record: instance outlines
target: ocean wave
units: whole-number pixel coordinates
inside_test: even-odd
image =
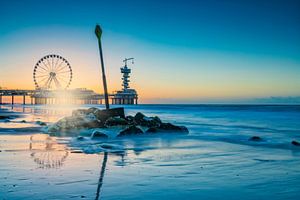
[[[238,135],[232,136],[214,136],[216,135],[211,136],[207,135],[202,135],[204,136],[198,135],[190,136],[190,140],[191,139],[206,141],[214,141],[230,143],[234,144],[251,146],[255,147],[272,148],[290,150],[300,151],[300,147],[295,145],[291,144],[292,140],[287,139],[277,139],[264,137],[259,141],[252,141],[249,137],[249,136],[237,134]]]
[[[183,123],[188,126],[188,125],[199,126],[211,127],[218,128],[225,128],[232,129],[230,128],[243,129],[256,130],[268,132],[279,132],[296,133],[300,133],[300,130],[298,129],[281,129],[265,127],[260,126],[242,125],[236,125],[230,124],[226,125],[222,124],[204,123],[188,122]]]

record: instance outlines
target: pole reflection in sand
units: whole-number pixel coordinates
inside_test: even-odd
[[[101,189],[103,182],[104,175],[106,167],[106,165],[108,157],[108,153],[106,152],[104,152],[104,156],[101,169],[100,176],[98,181],[98,185],[97,189],[96,196],[95,200],[98,200],[100,196]]]

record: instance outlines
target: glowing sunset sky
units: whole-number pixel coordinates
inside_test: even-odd
[[[36,62],[45,55],[53,53],[65,57],[70,63],[73,69],[74,78],[70,88],[89,88],[102,93],[100,66],[98,48],[94,28],[96,23],[102,24],[103,32],[103,46],[109,91],[121,89],[121,79],[120,68],[125,57],[134,57],[136,61],[132,67],[131,87],[137,90],[142,102],[164,102],[171,99],[175,102],[199,102],[222,101],[275,96],[300,96],[300,1],[294,0],[242,0],[180,1],[176,0],[170,1],[87,1],[56,1],[29,0],[25,1],[0,1],[0,86],[8,88],[33,89],[32,71]]]

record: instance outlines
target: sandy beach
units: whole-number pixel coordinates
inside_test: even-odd
[[[65,107],[60,108],[48,106],[17,106],[12,108],[1,106],[1,115],[12,115],[12,119],[0,122],[0,200],[23,199],[156,199],[237,199],[296,199],[300,192],[299,188],[300,172],[299,168],[300,160],[300,148],[291,144],[292,140],[299,139],[300,123],[300,106],[225,106],[143,105],[126,107],[127,113],[132,114],[138,111],[151,115],[158,115],[164,120],[187,126],[191,132],[187,135],[166,135],[151,137],[137,137],[120,139],[98,140],[91,139],[88,131],[78,132],[85,140],[78,140],[77,136],[60,135],[52,136],[43,131],[42,127],[35,122],[40,121],[50,124],[70,113],[76,107]],[[264,139],[260,142],[249,141],[249,137],[257,135]]]

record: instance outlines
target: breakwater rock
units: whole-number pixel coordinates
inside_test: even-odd
[[[165,133],[181,133],[188,134],[188,129],[184,126],[179,126],[169,123],[163,122],[158,116],[149,117],[140,112],[136,113],[135,116],[125,116],[123,108],[119,108],[107,110],[102,110],[95,108],[91,108],[87,109],[82,109],[74,110],[71,116],[64,117],[52,125],[48,126],[48,132],[52,133],[57,132],[61,132],[74,131],[82,129],[92,129],[99,128],[108,129],[112,127],[121,127],[121,130],[116,137],[133,136],[150,134]],[[97,137],[95,133],[93,137]]]

